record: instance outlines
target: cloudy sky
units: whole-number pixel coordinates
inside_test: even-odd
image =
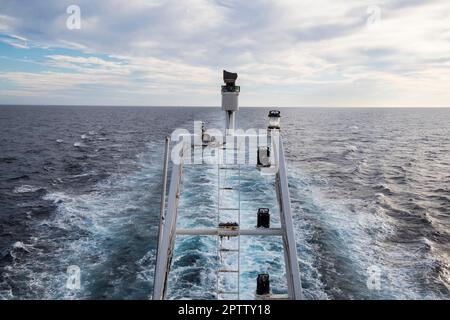
[[[0,0],[0,104],[72,104],[95,105],[193,105],[216,106],[220,104],[221,73],[223,68],[239,73],[242,106],[326,106],[349,107],[450,107],[450,0],[255,0],[249,1],[227,0],[49,0]],[[71,5],[79,6],[81,20],[78,26],[77,12]]]

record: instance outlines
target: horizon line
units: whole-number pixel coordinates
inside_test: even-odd
[[[216,106],[196,105],[127,105],[121,105],[83,104],[8,104],[0,103],[0,107],[28,107],[26,106],[33,107],[122,107],[145,108],[221,108],[220,104]],[[302,106],[240,106],[240,108],[263,108],[267,109],[274,108],[272,109],[283,108],[305,108],[324,108],[331,109],[329,108],[338,109],[449,109],[450,106],[433,106],[429,107],[423,106],[420,107],[416,106],[388,106],[390,107],[382,106],[377,107],[369,106]]]

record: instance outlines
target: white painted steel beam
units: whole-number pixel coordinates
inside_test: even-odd
[[[271,228],[263,229],[265,228],[251,229],[233,230],[229,230],[221,228],[209,228],[207,229],[177,229],[176,232],[177,235],[192,236],[225,236],[223,237],[231,236],[229,237],[236,236],[279,236],[283,235],[282,229],[278,228]]]
[[[297,251],[292,216],[290,199],[287,172],[285,159],[282,138],[278,139],[278,150],[276,150],[279,154],[279,169],[276,178],[277,193],[280,206],[280,216],[281,226],[284,232],[283,240],[285,260],[285,265],[288,288],[288,294],[290,299],[295,300],[299,300],[303,299],[299,268],[297,256]]]
[[[173,164],[169,191],[167,211],[161,222],[160,239],[158,244],[155,271],[155,278],[153,292],[153,300],[161,300],[165,299],[168,275],[170,270],[170,266],[172,257],[175,238],[175,233],[177,216],[178,202],[180,195],[184,151],[181,156],[180,164]]]

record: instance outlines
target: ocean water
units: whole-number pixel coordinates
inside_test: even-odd
[[[193,120],[205,120],[208,127],[222,127],[221,108],[176,108],[1,106],[0,112],[0,299],[150,299],[152,292],[161,183],[163,140],[176,128],[193,129]],[[450,299],[450,109],[350,109],[300,108],[282,110],[282,123],[302,284],[306,299]],[[202,299],[216,298],[217,240],[206,237],[178,239],[168,291],[169,299],[181,299],[191,296]],[[217,171],[213,166],[199,170],[195,166],[185,170],[179,225],[185,227],[213,226],[216,221]],[[273,239],[246,239],[241,240],[241,297],[252,299],[257,272],[270,272],[273,292],[285,293],[281,244]],[[257,207],[271,207],[274,225],[278,223],[272,179],[250,172],[241,178],[242,225],[253,226]],[[238,113],[238,126],[245,128],[265,128],[267,109],[244,109]],[[67,288],[68,266],[79,266],[81,279],[79,290]],[[379,282],[373,287],[374,273]]]

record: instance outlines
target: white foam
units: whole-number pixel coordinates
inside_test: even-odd
[[[297,172],[291,170],[297,181],[292,183],[291,194],[294,208],[299,202],[298,209],[308,209],[298,211],[302,216],[294,216],[294,222],[296,226],[300,255],[303,259],[300,265],[304,276],[305,266],[307,272],[314,271],[309,264],[316,259],[327,262],[333,262],[333,257],[321,256],[320,250],[314,249],[315,237],[313,230],[319,227],[321,234],[329,235],[324,241],[340,257],[345,257],[346,264],[350,262],[356,278],[367,279],[368,275],[367,267],[375,266],[380,269],[382,285],[380,291],[371,291],[364,286],[358,289],[359,293],[354,293],[345,288],[336,288],[332,290],[346,296],[350,294],[363,295],[362,297],[394,299],[438,299],[444,297],[436,292],[424,292],[417,279],[423,277],[424,268],[436,265],[436,254],[427,250],[427,246],[434,247],[426,239],[422,241],[398,242],[394,240],[397,233],[397,221],[385,213],[386,206],[402,209],[394,205],[389,197],[380,192],[373,195],[372,201],[359,199],[347,199],[330,187],[324,186],[315,187],[312,182],[310,188],[300,189],[298,181],[309,182],[314,181],[306,176],[299,176]],[[448,280],[445,272],[440,272],[441,282],[448,284]],[[317,299],[317,293],[321,288],[315,287],[313,297]],[[446,258],[438,257],[442,264],[446,264]],[[327,266],[327,273],[333,272],[331,266]],[[343,278],[341,274],[336,274],[336,278]],[[305,255],[305,249],[312,252]],[[311,279],[307,274],[309,283]]]
[[[18,241],[13,244],[13,249],[21,249],[27,252],[31,252],[32,248],[32,246],[31,245],[27,245],[22,242]]]
[[[54,202],[57,206],[56,213],[36,226],[35,234],[37,245],[52,248],[49,252],[41,255],[35,249],[31,254],[39,256],[31,262],[33,266],[25,263],[17,264],[12,272],[25,278],[33,277],[33,288],[39,291],[39,298],[48,299],[59,297],[70,299],[81,299],[92,294],[84,289],[82,283],[82,289],[75,292],[65,289],[64,284],[67,279],[66,269],[68,265],[77,265],[81,267],[83,281],[95,281],[95,274],[102,264],[109,263],[116,253],[111,246],[111,241],[116,241],[119,248],[130,237],[137,235],[147,237],[149,232],[156,232],[157,224],[149,224],[152,216],[157,216],[156,212],[148,212],[149,197],[156,198],[149,194],[150,187],[158,184],[160,179],[156,182],[151,178],[160,175],[160,168],[154,165],[159,159],[159,153],[145,153],[138,161],[140,169],[130,174],[124,174],[118,173],[96,184],[93,191],[80,194],[75,193],[69,190],[48,192],[42,199]],[[134,285],[143,286],[139,282],[150,282],[154,262],[149,255],[146,263],[130,261],[118,268],[126,269],[130,264],[135,263],[139,274]],[[51,268],[57,267],[59,271],[46,274],[35,273],[36,268],[46,269],[45,264],[51,262]],[[121,286],[124,280],[119,275],[113,274],[111,280],[111,284],[119,282]],[[57,245],[47,234],[53,230],[58,232]],[[19,243],[15,246],[29,250],[34,250],[29,245]],[[149,150],[154,150],[155,146],[149,144]],[[139,266],[139,263],[145,264],[145,268]],[[147,245],[142,243],[143,248]]]
[[[83,143],[81,142],[80,142],[76,142],[72,145],[77,148],[83,148],[87,146]]]
[[[0,300],[9,300],[14,299],[14,296],[12,292],[12,289],[9,289],[5,290],[0,290]]]
[[[43,188],[41,188],[29,185],[23,185],[18,187],[17,187],[12,191],[17,194],[26,193],[32,193],[37,191],[41,189]]]

